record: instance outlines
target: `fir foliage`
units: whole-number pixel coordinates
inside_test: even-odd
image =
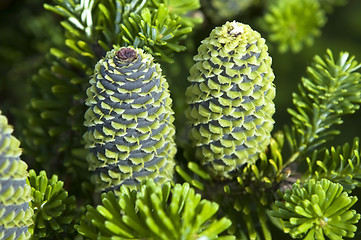
[[[131,46],[143,48],[155,56],[159,56],[165,60],[172,61],[169,57],[174,51],[177,52],[185,50],[184,46],[179,45],[179,41],[185,38],[187,33],[191,31],[194,24],[190,21],[183,20],[176,12],[184,15],[200,6],[196,1],[186,1],[173,11],[174,1],[166,1],[158,0],[154,1],[138,0],[133,1],[125,0],[118,1],[110,0],[99,2],[92,0],[89,1],[79,0],[75,2],[67,0],[53,0],[58,4],[54,6],[44,4],[45,8],[54,12],[68,19],[62,22],[62,26],[76,39],[91,40],[93,44],[100,44],[107,52],[113,43],[122,46]],[[74,42],[73,46],[73,50],[87,50],[80,46],[76,46],[78,42]]]
[[[200,4],[199,0],[185,0],[181,1],[177,0],[152,0],[151,2],[156,6],[154,7],[159,7],[161,3],[168,7],[169,13],[179,16],[181,21],[182,25],[193,27],[202,22],[203,20],[197,13],[201,5]]]
[[[302,78],[301,84],[298,85],[299,93],[293,93],[293,103],[296,108],[288,110],[292,117],[293,125],[291,129],[286,128],[286,136],[291,148],[292,153],[299,154],[310,154],[317,148],[320,150],[323,144],[335,135],[339,134],[339,131],[333,128],[334,126],[342,123],[341,115],[352,114],[360,107],[361,99],[361,74],[357,71],[361,66],[356,60],[354,56],[350,57],[348,52],[340,52],[339,57],[335,60],[330,49],[323,58],[316,56],[311,64],[307,69],[307,77]]]
[[[155,184],[153,180],[143,181],[140,187],[140,191],[132,190],[125,186],[120,187],[120,193],[117,198],[114,192],[102,193],[102,204],[96,207],[88,206],[85,220],[80,225],[76,226],[78,232],[90,239],[153,239],[166,240],[170,239],[179,240],[183,239],[187,240],[196,239],[214,239],[227,240],[236,239],[232,236],[218,236],[231,225],[231,221],[227,218],[213,219],[219,207],[218,204],[201,198],[201,194],[196,194],[194,190],[186,183],[181,185],[177,183],[173,188],[168,181],[161,187]]]
[[[284,160],[282,155],[282,151],[284,142],[284,137],[282,132],[276,132],[271,140],[267,150],[259,155],[259,159],[254,163],[248,163],[242,170],[235,180],[228,183],[223,183],[224,192],[232,199],[234,199],[226,210],[227,216],[231,219],[233,224],[231,230],[237,235],[239,239],[260,239],[271,240],[272,238],[270,219],[267,212],[274,203],[276,198],[275,189],[282,189],[289,179],[289,175],[284,169]],[[219,199],[219,203],[223,200]]]
[[[34,212],[33,219],[35,223],[31,226],[32,230],[32,239],[64,239],[64,236],[71,237],[65,239],[72,239],[71,234],[75,232],[73,226],[76,216],[76,212],[75,196],[68,196],[68,192],[63,187],[64,183],[55,175],[48,179],[46,172],[42,171],[37,175],[34,170],[30,170],[28,182],[31,187],[31,192],[32,198],[30,205]]]
[[[192,28],[185,26],[181,28],[181,19],[178,15],[174,18],[169,18],[170,15],[169,10],[163,3],[157,8],[152,15],[148,7],[143,9],[140,14],[135,14],[131,13],[127,22],[122,25],[124,29],[123,40],[128,44],[135,47],[143,48],[148,52],[154,56],[160,56],[164,61],[173,62],[172,58],[171,58],[166,55],[173,51],[179,52],[183,51],[187,48],[178,44],[180,37],[184,38],[187,33],[191,32]],[[167,48],[164,50],[161,48]]]
[[[33,210],[29,207],[29,202],[31,199],[31,189],[26,183],[26,179],[28,174],[27,169],[27,164],[20,159],[21,149],[19,148],[20,142],[12,135],[13,129],[8,123],[7,118],[0,113],[0,239],[7,240],[21,240],[30,239],[31,234],[28,228],[32,223]]]
[[[221,212],[232,221],[232,225],[228,230],[228,232],[235,235],[238,239],[262,239],[271,240],[272,237],[270,220],[267,211],[270,209],[277,197],[274,189],[281,189],[288,188],[290,177],[288,171],[285,171],[284,158],[282,155],[282,151],[284,143],[284,136],[282,132],[276,132],[270,142],[270,144],[266,152],[261,153],[258,160],[254,163],[248,163],[241,168],[238,175],[231,180],[223,181],[215,181],[203,168],[193,161],[189,161],[187,166],[177,166],[176,171],[183,179],[201,191],[208,198],[219,203]],[[188,153],[188,159],[194,159],[194,156]]]
[[[326,149],[321,155],[320,151],[314,151],[312,155],[308,159],[307,157],[308,171],[302,177],[308,177],[317,180],[323,179],[328,179],[333,182],[338,183],[342,185],[345,191],[350,191],[357,187],[361,187],[361,168],[360,153],[359,138],[355,138],[351,147],[349,143],[345,143],[343,146],[331,147],[330,149]]]
[[[276,201],[274,210],[270,211],[272,216],[283,219],[284,227],[284,231],[289,234],[294,238],[303,238],[304,240],[325,239],[325,236],[332,240],[342,239],[344,237],[351,238],[355,236],[356,224],[360,218],[360,214],[357,214],[355,210],[349,210],[357,202],[357,197],[349,196],[343,189],[342,185],[330,181],[325,179],[318,181],[311,179],[303,184],[297,183],[293,184],[292,189],[286,191],[282,196],[281,201]]]

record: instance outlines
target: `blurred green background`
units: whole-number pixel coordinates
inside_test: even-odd
[[[51,3],[51,1],[25,0],[0,0],[0,109],[8,118],[10,123],[15,126],[15,136],[20,135],[17,129],[21,129],[22,123],[21,119],[17,118],[31,98],[29,91],[31,79],[45,61],[50,47],[62,46],[63,42],[62,30],[59,23],[61,19],[43,9],[43,3]],[[276,45],[269,43],[270,54],[273,59],[273,66],[277,93],[275,101],[276,106],[275,123],[274,131],[282,129],[284,124],[292,123],[286,109],[292,106],[292,92],[297,91],[297,86],[301,78],[306,72],[306,68],[316,54],[323,56],[328,48],[332,50],[336,58],[340,51],[348,51],[351,55],[355,55],[357,60],[361,62],[361,0],[349,0],[346,5],[335,8],[333,12],[327,15],[327,23],[322,29],[322,35],[316,39],[312,47],[305,47],[298,53],[279,53]],[[195,54],[200,41],[205,38],[216,25],[205,19],[204,23],[199,27],[186,43],[189,48],[187,53],[176,54],[176,64],[162,64],[164,71],[170,83],[176,116],[176,123],[178,138],[182,138],[185,133],[182,129],[185,119],[183,113],[185,107],[184,100],[184,93],[187,86],[188,69],[192,63],[191,57]],[[361,110],[352,115],[344,117],[344,124],[338,128],[343,133],[328,144],[337,145],[352,141],[354,137],[361,136]],[[257,17],[263,13],[255,11],[236,16],[236,20],[249,24],[267,40],[267,34],[258,28]],[[356,208],[361,210],[361,201],[359,201]],[[361,239],[360,235],[354,239]],[[361,196],[360,192],[354,194]],[[357,224],[360,230],[361,225]]]

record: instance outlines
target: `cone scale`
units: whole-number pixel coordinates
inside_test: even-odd
[[[12,134],[13,130],[8,124],[6,117],[2,115],[0,110],[0,239],[8,240],[17,239],[19,240],[30,239],[31,235],[28,229],[33,222],[33,211],[28,204],[31,200],[31,187],[25,182],[28,174],[27,169],[27,164],[20,159],[21,152],[20,143]]]
[[[85,115],[85,126],[89,127],[84,137],[90,152],[88,156],[89,164],[89,170],[93,172],[93,181],[98,191],[119,190],[120,185],[126,185],[135,189],[143,179],[151,178],[160,183],[172,179],[174,163],[173,159],[176,152],[176,148],[174,140],[175,130],[173,123],[174,119],[173,112],[171,108],[172,101],[169,94],[168,85],[162,74],[159,64],[154,63],[152,55],[144,53],[141,49],[127,48],[114,49],[107,53],[105,58],[100,60],[95,68],[95,72],[90,81],[91,86],[87,90],[88,97],[86,104],[89,108]]]
[[[229,178],[233,172],[246,163],[254,163],[257,159],[260,152],[264,151],[270,141],[270,135],[274,121],[272,117],[275,111],[273,100],[275,96],[274,75],[271,66],[272,59],[267,53],[268,48],[260,34],[250,28],[250,26],[233,21],[216,28],[211,32],[210,36],[203,40],[198,49],[198,54],[194,57],[195,63],[190,70],[190,75],[188,79],[191,84],[187,89],[186,95],[189,106],[186,111],[186,115],[191,125],[191,131],[190,136],[196,149],[196,156],[214,175]]]

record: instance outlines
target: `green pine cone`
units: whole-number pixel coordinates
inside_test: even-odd
[[[90,152],[88,157],[90,164],[89,168],[93,173],[93,180],[98,191],[118,190],[122,184],[135,188],[142,180],[151,178],[160,183],[172,179],[174,163],[173,159],[176,152],[176,146],[174,141],[175,129],[173,124],[174,118],[171,107],[172,101],[170,97],[167,80],[162,76],[162,72],[159,64],[154,63],[153,57],[142,50],[129,48],[113,49],[107,53],[105,58],[100,60],[95,67],[95,73],[90,81],[91,85],[87,91],[88,98],[86,104],[89,108],[85,115],[85,124],[89,129],[84,137]]]
[[[275,88],[273,82],[274,76],[271,66],[272,59],[267,53],[268,48],[260,34],[250,28],[250,26],[233,21],[225,23],[222,27],[215,28],[207,38],[203,40],[194,59],[196,62],[190,70],[190,75],[188,79],[191,83],[186,92],[187,101],[189,105],[186,114],[191,124],[191,138],[196,148],[196,155],[214,174],[219,176],[230,177],[229,173],[246,163],[252,163],[256,161],[260,152],[264,151],[269,143],[274,121],[272,117],[275,111],[273,100],[275,96]]]
[[[20,143],[16,138],[11,135],[13,131],[12,127],[9,126],[6,117],[2,115],[0,110],[0,239],[4,240],[23,239],[30,239],[30,235],[28,228],[32,223],[33,210],[29,207],[29,203],[31,200],[31,187],[26,183],[27,173],[27,164],[20,159],[21,151],[19,147]]]

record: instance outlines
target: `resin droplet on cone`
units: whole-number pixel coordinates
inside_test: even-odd
[[[89,169],[94,173],[93,178],[97,191],[119,190],[120,185],[127,185],[134,188],[144,179],[151,178],[158,182],[163,182],[172,179],[174,163],[173,159],[176,152],[174,138],[175,132],[173,112],[171,108],[172,101],[169,94],[168,84],[163,76],[159,64],[154,63],[152,56],[139,49],[127,48],[119,48],[108,52],[105,58],[99,61],[95,68],[95,73],[90,81],[91,85],[87,91],[88,98],[86,104],[89,108],[85,115],[85,125],[89,128],[84,137],[90,152],[88,157],[90,165]]]
[[[186,114],[191,124],[191,138],[196,150],[197,157],[217,176],[230,177],[229,173],[246,163],[252,163],[256,161],[260,152],[264,151],[270,141],[270,135],[274,121],[272,117],[275,111],[273,100],[275,96],[274,75],[271,66],[272,59],[267,53],[268,48],[260,34],[250,28],[250,26],[233,21],[216,28],[211,32],[210,36],[203,40],[198,49],[198,54],[194,57],[195,63],[190,70],[189,82],[191,83],[186,92],[187,101],[189,105]]]

